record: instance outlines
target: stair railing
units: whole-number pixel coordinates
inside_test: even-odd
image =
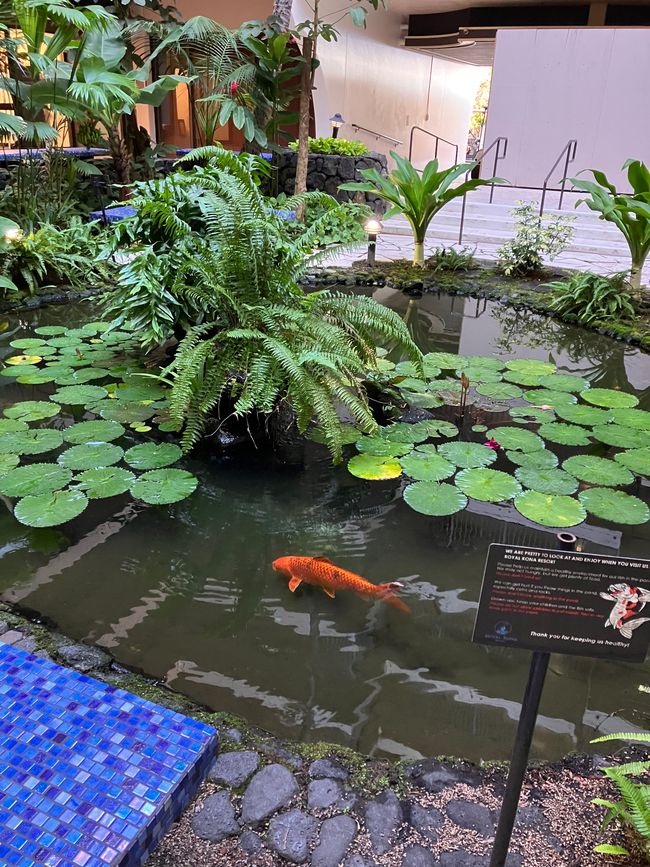
[[[353,130],[364,132],[369,135],[374,136],[377,140],[382,139],[387,140],[397,146],[402,145],[403,141],[383,133],[366,128],[355,123],[349,124]]]
[[[508,138],[504,136],[499,136],[493,141],[491,145],[480,153],[476,161],[478,164],[479,171],[487,155],[494,150],[494,157],[492,177],[496,177],[498,162],[507,156],[508,148]],[[467,193],[464,194],[462,202],[461,214],[458,243],[462,243],[466,210]],[[496,184],[491,184],[489,203],[493,203],[494,188]],[[465,181],[469,178],[471,172],[476,170],[476,167],[465,174]]]
[[[561,210],[565,191],[568,169],[569,164],[575,160],[577,149],[577,140],[571,139],[566,144],[558,156],[546,177],[543,184],[539,215],[542,216],[544,211],[547,190],[550,179],[564,156],[564,169],[560,189],[560,193],[558,209]]]
[[[412,161],[414,146],[414,141],[415,133],[419,131],[435,139],[434,159],[438,159],[438,154],[440,142],[448,145],[454,149],[454,164],[458,164],[459,149],[458,144],[450,141],[439,135],[419,126],[416,125],[411,128],[408,159]]]

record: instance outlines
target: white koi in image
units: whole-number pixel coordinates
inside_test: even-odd
[[[602,598],[615,602],[604,625],[619,631],[622,636],[627,639],[632,638],[633,632],[644,623],[650,621],[650,617],[636,617],[650,600],[650,590],[623,583],[609,585],[608,591],[599,594]]]

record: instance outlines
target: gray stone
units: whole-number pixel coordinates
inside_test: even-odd
[[[289,765],[295,769],[300,769],[303,763],[302,759],[294,753],[289,751],[278,742],[272,742],[268,743],[258,744],[258,750],[265,755],[277,761],[279,760]]]
[[[19,641],[23,640],[24,634],[16,630],[9,630],[4,633],[1,637],[2,643],[13,645]]]
[[[309,766],[309,775],[313,778],[326,778],[335,779],[343,781],[347,780],[349,775],[347,770],[335,760],[325,758],[316,760]]]
[[[342,788],[340,783],[335,780],[329,779],[317,779],[309,783],[308,790],[308,808],[311,810],[326,809],[339,803],[342,796]]]
[[[241,743],[242,739],[242,734],[238,729],[234,728],[229,728],[225,730],[224,735],[225,737],[235,743]]]
[[[191,828],[197,836],[215,843],[220,842],[228,837],[233,836],[239,833],[240,827],[235,817],[235,811],[227,792],[218,792],[207,797],[199,811],[191,817]]]
[[[9,626],[7,622],[3,620],[0,620],[0,635],[4,634],[9,630]]]
[[[403,811],[399,800],[393,791],[387,790],[365,806],[365,819],[373,850],[377,855],[384,855],[393,845],[395,835],[403,819]]]
[[[242,821],[247,824],[251,823],[255,824],[262,821],[285,806],[298,791],[298,785],[292,774],[283,766],[278,764],[271,764],[256,773],[245,791],[242,802]]]
[[[307,859],[312,841],[318,828],[318,820],[299,810],[292,811],[276,816],[271,820],[267,837],[267,844],[272,850],[285,859],[297,864],[303,863]]]
[[[346,156],[340,158],[338,173],[341,178],[346,181],[355,179],[356,170],[354,157],[344,157]]]
[[[352,817],[345,815],[338,815],[324,821],[321,827],[319,842],[313,853],[311,863],[312,867],[337,867],[343,860],[347,851],[357,835],[358,827],[356,822]]]
[[[248,830],[242,833],[239,840],[240,847],[246,852],[250,854],[256,854],[262,847],[262,838],[255,832]]]
[[[467,801],[453,800],[446,805],[446,811],[449,818],[457,825],[465,829],[472,830],[489,837],[493,833],[494,825],[492,814],[486,807],[481,804]]]
[[[344,867],[377,867],[376,862],[369,858],[358,854],[352,854],[346,859]]]
[[[17,648],[28,652],[32,652],[36,650],[38,646],[36,639],[30,636],[26,636],[22,640],[15,642],[13,646]]]
[[[444,815],[437,809],[432,807],[427,808],[416,803],[411,806],[410,822],[414,829],[422,835],[433,842],[438,841],[438,830],[444,822]]]
[[[440,867],[489,867],[490,857],[472,854],[462,851],[442,853],[439,861]],[[523,867],[523,861],[521,856],[515,853],[510,853],[506,860],[506,867]]]
[[[60,658],[67,664],[81,672],[88,672],[94,669],[102,669],[106,668],[110,665],[111,659],[109,655],[97,648],[82,644],[65,644],[60,646],[57,651]]]
[[[233,751],[220,754],[208,773],[208,779],[213,782],[224,783],[231,787],[241,786],[259,766],[259,755],[254,751]]]
[[[426,790],[434,794],[442,792],[447,788],[456,784],[458,780],[453,774],[442,768],[423,774],[419,780]]]
[[[432,853],[420,845],[415,844],[409,847],[404,854],[400,867],[433,867],[437,863]]]

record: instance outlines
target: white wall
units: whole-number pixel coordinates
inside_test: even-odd
[[[503,30],[498,32],[485,142],[489,145],[498,135],[509,137],[509,154],[499,165],[498,173],[514,184],[540,186],[566,142],[573,137],[578,141],[577,157],[569,170],[570,177],[582,169],[595,167],[604,171],[626,189],[620,169],[627,158],[650,159],[650,114],[647,110],[647,83],[650,78],[650,29],[593,28],[589,29]],[[563,167],[559,167],[552,180],[556,182],[561,178]]]
[[[471,112],[477,90],[486,73],[485,69],[410,51],[399,46],[401,17],[393,12],[369,12],[367,30],[358,29],[347,19],[339,24],[340,36],[336,43],[319,42],[320,67],[316,77],[315,107],[317,135],[331,135],[330,117],[339,111],[348,123],[341,131],[341,137],[362,139],[371,149],[386,153],[393,149],[407,156],[410,128],[415,125],[424,127],[451,141],[459,143],[459,160],[464,161]],[[414,163],[421,165],[433,156],[433,140],[422,134],[415,135]],[[351,122],[404,141],[402,147],[396,147],[388,141],[351,130]],[[304,0],[294,0],[294,23],[309,18]],[[442,144],[439,151],[439,159],[446,165],[453,163],[454,149]],[[324,13],[341,8],[340,0],[324,0],[322,5]]]

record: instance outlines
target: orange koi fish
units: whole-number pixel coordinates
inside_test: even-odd
[[[406,613],[411,613],[410,608],[395,594],[404,586],[398,581],[375,585],[358,575],[337,566],[325,557],[315,557],[287,556],[276,559],[272,565],[274,570],[282,573],[289,577],[289,588],[293,593],[303,582],[319,587],[331,598],[335,598],[336,591],[351,590],[365,598],[377,598]]]

